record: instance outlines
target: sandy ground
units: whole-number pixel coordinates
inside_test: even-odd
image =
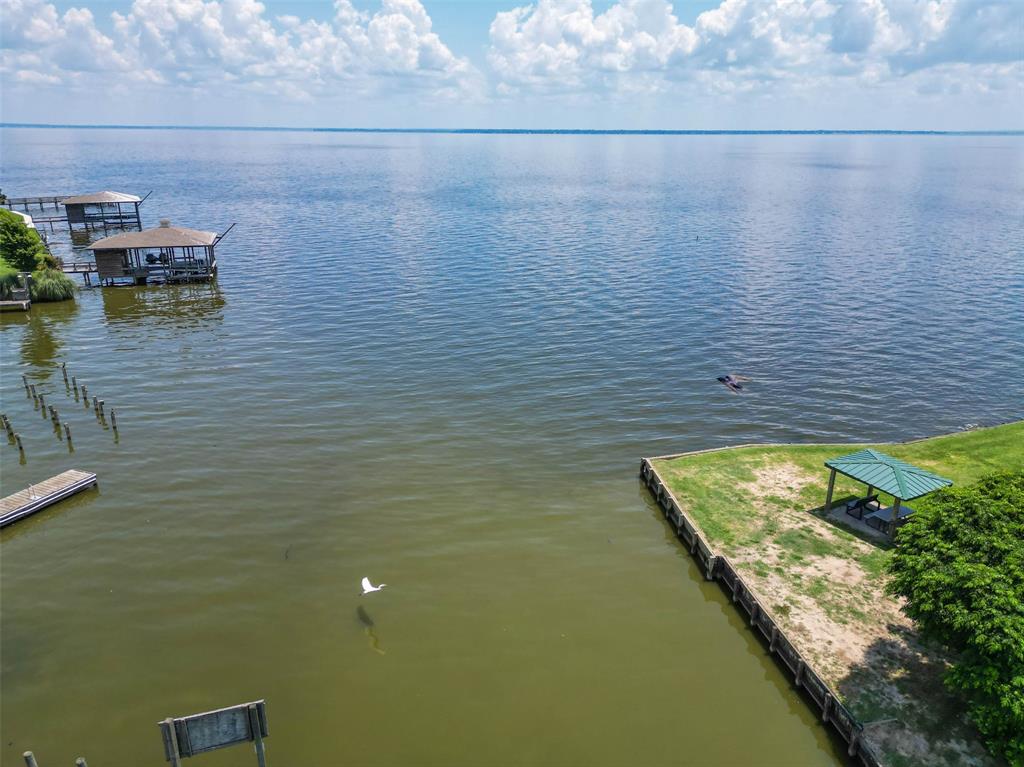
[[[902,603],[884,593],[884,576],[871,575],[858,560],[874,552],[875,546],[848,534],[808,510],[781,508],[766,501],[768,496],[798,498],[800,490],[811,483],[820,484],[820,478],[804,474],[798,466],[786,463],[763,466],[755,472],[755,479],[742,487],[759,513],[773,520],[772,530],[758,541],[721,548],[801,651],[866,726],[865,736],[887,763],[933,765],[995,765],[966,725],[951,729],[947,724],[956,705],[940,682],[948,660],[919,642],[911,621],[899,611]],[[803,553],[797,558],[777,541],[785,531],[800,531],[828,544],[840,555]]]

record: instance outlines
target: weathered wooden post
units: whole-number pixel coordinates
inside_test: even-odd
[[[63,425],[67,440],[70,446],[72,440],[70,426],[66,421]]]
[[[18,449],[21,454],[24,454],[24,449],[21,438],[20,434],[15,433],[15,438]]]
[[[38,400],[41,410],[45,413],[46,409],[45,400],[45,395],[41,394],[38,396]]]
[[[83,384],[81,387],[82,396],[86,403],[86,407],[88,407],[88,400],[87,387]]]
[[[101,418],[104,417],[104,407],[105,401],[103,400],[99,400],[98,405],[98,412]]]
[[[254,747],[259,767],[266,767],[265,752],[261,730],[261,726],[259,712],[257,703],[250,703],[247,707],[248,720],[254,743]]]
[[[25,388],[27,393],[31,393],[29,385],[27,380],[27,376],[24,374],[22,374],[23,384]]]
[[[77,399],[78,395],[78,389],[77,380],[75,376],[72,376],[72,390],[74,391],[76,399]]]
[[[93,407],[94,411],[98,416],[99,410],[98,397],[94,396],[92,402],[93,400]]]
[[[110,416],[112,429],[117,432],[117,427],[116,414],[115,410],[112,408]]]
[[[23,755],[25,762],[27,767],[38,767],[38,764],[34,756],[33,752],[29,751],[25,751]]]
[[[78,757],[75,762],[76,766],[77,767],[88,767],[86,761],[83,757]]]
[[[34,400],[38,400],[38,396],[36,391],[36,387],[34,384],[30,385],[30,393]]]
[[[61,367],[64,381],[67,386],[68,384],[68,376],[66,368],[66,362],[62,362]]]

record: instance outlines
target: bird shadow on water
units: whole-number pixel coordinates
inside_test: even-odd
[[[381,648],[379,639],[376,634],[375,630],[375,623],[364,607],[360,605],[356,610],[356,616],[359,622],[363,627],[368,640],[368,644],[373,651],[381,655],[386,654],[386,651]]]

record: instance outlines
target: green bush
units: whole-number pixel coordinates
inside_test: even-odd
[[[20,287],[19,271],[4,260],[0,258],[0,295],[6,300],[11,294],[11,290]]]
[[[925,636],[939,641],[953,649],[957,657],[946,677],[948,686],[965,698],[971,717],[993,751],[1005,757],[1011,764],[1024,765],[1024,471],[991,474],[974,485],[945,489],[918,505],[918,511],[897,534],[897,546],[891,560],[891,592],[908,599],[904,609]]]
[[[74,282],[61,271],[53,269],[36,270],[32,275],[31,298],[32,302],[43,302],[62,301],[74,298],[76,288]]]
[[[28,227],[20,217],[10,211],[0,209],[0,258],[19,271],[24,272],[32,272],[45,266],[54,266],[36,231]]]

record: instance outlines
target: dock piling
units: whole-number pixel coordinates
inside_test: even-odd
[[[93,407],[94,411],[98,416],[99,410],[98,397],[94,396],[93,399]]]
[[[25,751],[23,755],[26,765],[26,767],[38,767],[38,764],[34,756],[33,752],[29,751]]]
[[[30,385],[30,393],[34,400],[38,402],[38,396],[36,391],[36,387],[34,384]]]
[[[110,417],[112,428],[116,433],[117,429],[116,412],[112,407]]]
[[[67,422],[63,422],[63,426],[66,437],[69,444],[70,445],[72,441],[70,426]]]
[[[103,418],[104,416],[104,407],[105,401],[101,399],[98,403],[98,412],[100,417]]]
[[[78,757],[75,762],[76,766],[77,767],[88,767],[86,761],[83,757]]]
[[[24,454],[24,449],[21,437],[19,433],[15,433],[15,440],[20,453]]]
[[[65,362],[62,362],[61,367],[64,381],[67,386],[68,383],[68,376]]]
[[[25,388],[27,393],[31,393],[30,390],[26,375],[22,373],[22,376],[23,384]]]
[[[45,395],[41,394],[38,396],[38,400],[40,407],[45,417],[46,408],[45,399]]]

